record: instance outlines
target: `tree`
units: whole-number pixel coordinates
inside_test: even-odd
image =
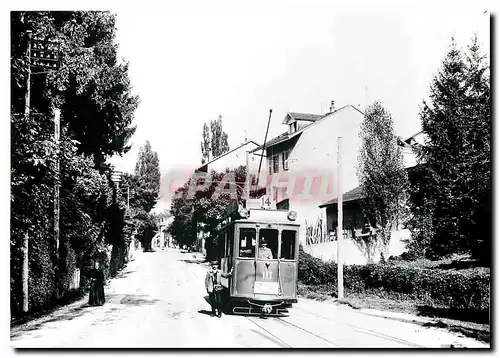
[[[108,156],[126,153],[129,149],[126,143],[136,129],[131,125],[134,112],[138,104],[138,97],[131,94],[132,89],[128,75],[128,64],[119,62],[117,56],[117,46],[115,42],[115,16],[109,12],[95,11],[83,11],[71,12],[17,12],[12,14],[11,29],[12,34],[13,74],[11,83],[14,111],[19,113],[24,106],[26,63],[24,56],[26,45],[24,38],[26,30],[32,30],[34,36],[58,41],[61,55],[59,69],[45,75],[32,76],[32,111],[47,113],[52,105],[57,105],[61,110],[61,128],[67,128],[68,135],[79,141],[78,148],[81,153],[93,156],[96,167],[102,172],[106,170],[105,160]]]
[[[222,124],[222,117],[220,114],[218,118],[219,119],[210,121],[210,132],[208,126],[205,122],[203,128],[201,147],[202,155],[202,165],[206,162],[210,161],[210,158],[215,158],[229,151],[228,137],[227,133],[223,131]]]
[[[389,112],[385,110],[381,103],[378,101],[367,108],[361,128],[360,135],[362,142],[358,158],[358,177],[361,184],[364,197],[362,201],[362,208],[365,216],[373,227],[378,228],[378,237],[387,258],[388,248],[391,237],[391,231],[397,227],[398,221],[402,220],[405,214],[408,181],[406,172],[404,168],[401,150],[397,144],[397,138],[394,133],[393,120]]]
[[[202,159],[202,164],[206,164],[204,163],[210,161],[210,134],[208,125],[204,122],[203,129],[201,145]]]
[[[57,290],[55,269],[60,263],[64,273],[79,268],[83,268],[104,244],[103,235],[108,229],[109,217],[105,214],[111,202],[109,181],[105,177],[109,172],[109,166],[105,161],[108,155],[125,153],[128,149],[125,143],[135,130],[131,125],[138,98],[132,95],[127,66],[117,60],[117,46],[115,42],[115,16],[107,12],[91,11],[64,12],[11,12],[11,19],[11,241],[11,293],[12,311],[15,316],[19,311],[21,278],[20,271],[22,239],[27,234],[29,238],[29,295],[30,311],[35,311],[49,304]],[[27,30],[32,31],[34,37],[57,42],[59,47],[59,67],[47,73],[33,67],[30,84],[30,116],[24,116],[28,63],[27,53]],[[56,260],[53,231],[53,187],[56,176],[53,164],[57,155],[61,162],[60,174],[60,248],[61,262]],[[53,106],[61,109],[61,143],[58,149],[54,142]],[[80,262],[75,264],[75,255],[79,257]]]
[[[134,174],[137,179],[136,200],[139,206],[143,208],[146,213],[149,213],[150,211],[155,205],[159,198],[160,186],[160,172],[158,154],[152,150],[150,142],[146,141],[145,145],[140,148]]]
[[[227,170],[223,173],[212,171],[207,175],[198,174],[189,179],[183,186],[177,189],[173,198],[170,211],[174,219],[168,229],[173,238],[181,245],[191,245],[196,241],[198,229],[198,226],[203,226],[204,233],[209,235],[207,242],[208,248],[212,246],[211,237],[216,231],[221,219],[225,214],[228,205],[235,201],[242,203],[245,196],[243,189],[246,178],[246,167],[241,166],[233,170]],[[266,192],[264,187],[250,189],[250,198],[256,198],[261,196]],[[206,184],[205,180],[208,180],[208,185],[203,185]]]
[[[442,65],[431,86],[429,103],[424,102],[420,114],[423,129],[429,138],[429,142],[421,148],[420,158],[425,164],[428,172],[430,189],[428,195],[434,203],[432,249],[436,254],[441,255],[457,252],[471,252],[477,257],[483,258],[489,238],[488,231],[490,226],[491,166],[490,137],[491,129],[489,72],[475,37],[466,56],[462,53],[453,39]]]

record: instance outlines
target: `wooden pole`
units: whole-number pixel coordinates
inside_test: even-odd
[[[23,307],[22,309],[24,313],[27,313],[29,309],[29,290],[28,286],[29,276],[29,233],[27,228],[23,239],[22,256],[23,254],[22,277],[22,285]],[[30,90],[31,68],[30,62],[31,56],[31,40],[32,32],[27,30],[27,49],[26,53],[27,59],[27,76],[25,98],[25,117],[28,121],[30,114]]]
[[[54,239],[55,243],[56,263],[56,280],[57,284],[56,291],[56,296],[59,297],[60,295],[60,274],[59,270],[60,250],[60,185],[60,162],[59,158],[60,142],[60,110],[54,107],[54,136],[56,147],[55,169],[54,192]]]
[[[342,165],[341,159],[342,153],[342,137],[338,137],[338,145],[337,168],[337,186],[338,208],[338,221],[337,244],[337,255],[338,277],[338,298],[340,299],[344,298],[343,268],[342,250],[343,232],[343,196],[341,175]]]

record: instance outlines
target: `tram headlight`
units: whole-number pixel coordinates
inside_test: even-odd
[[[290,221],[295,221],[297,217],[297,212],[292,210],[293,211],[289,211],[287,217]]]
[[[246,208],[242,207],[240,207],[238,211],[239,215],[244,218],[248,218],[249,216],[249,212]]]

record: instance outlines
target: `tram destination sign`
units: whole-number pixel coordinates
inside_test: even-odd
[[[275,295],[279,293],[279,289],[278,282],[271,282],[255,281],[254,284],[254,293],[257,294],[270,294]]]

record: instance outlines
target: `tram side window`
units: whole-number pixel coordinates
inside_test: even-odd
[[[239,246],[239,257],[255,257],[256,235],[256,230],[251,228],[241,228],[239,237],[240,241]]]
[[[291,260],[295,259],[296,235],[296,231],[290,230],[284,230],[282,231],[281,240],[281,257],[279,258]]]

